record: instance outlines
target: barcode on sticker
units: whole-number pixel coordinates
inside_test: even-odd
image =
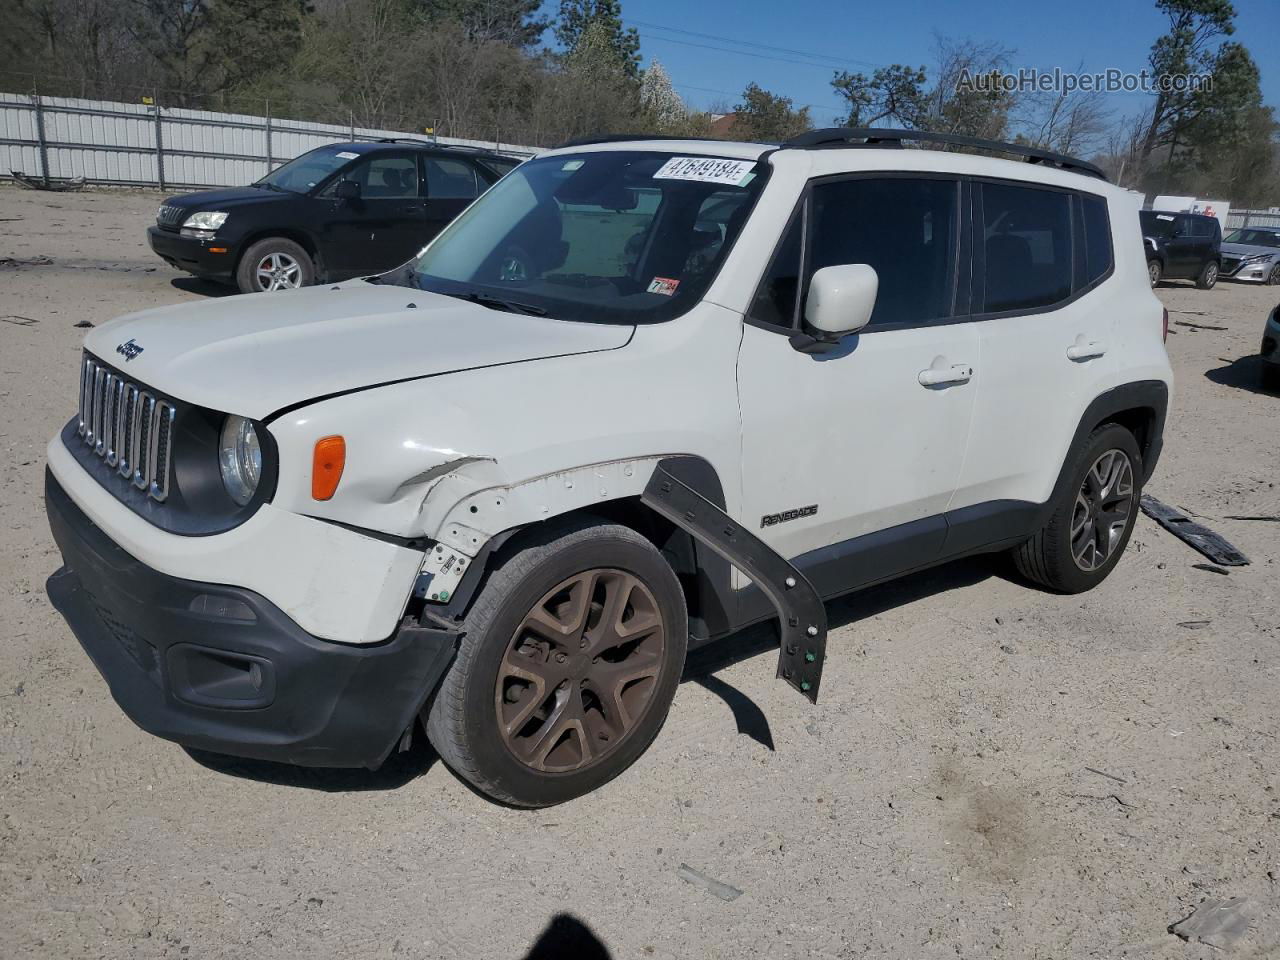
[[[674,157],[667,161],[654,175],[654,179],[665,179],[738,185],[749,175],[755,165],[755,161],[700,157]]]

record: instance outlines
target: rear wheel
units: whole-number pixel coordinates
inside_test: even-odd
[[[428,711],[427,729],[430,740],[449,767],[486,795],[515,806],[538,807],[563,802],[599,787],[629,767],[649,746],[665,719],[682,671],[687,644],[687,616],[679,583],[669,565],[649,541],[628,528],[611,524],[581,522],[544,531],[504,558],[490,576],[467,617],[459,653]]]
[[[1141,456],[1132,433],[1121,425],[1109,424],[1094,430],[1073,459],[1068,483],[1060,495],[1045,526],[1031,538],[1012,551],[1014,561],[1022,575],[1053,590],[1075,594],[1092,588],[1102,581],[1117,564],[1130,537],[1137,515],[1140,496]]]
[[[269,237],[256,242],[247,249],[242,257],[236,273],[236,283],[240,290],[245,293],[268,292],[298,288],[311,285],[315,280],[315,268],[311,257],[300,244],[282,237]]]
[[[1160,262],[1155,259],[1148,260],[1148,270],[1151,286],[1154,287],[1159,283],[1162,275],[1162,268]]]
[[[1201,289],[1210,289],[1216,284],[1219,273],[1219,267],[1217,261],[1210,261],[1204,265],[1196,279],[1196,286]]]

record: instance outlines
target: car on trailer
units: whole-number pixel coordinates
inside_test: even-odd
[[[779,678],[816,702],[827,648],[825,600],[960,557],[1004,550],[1031,584],[1070,594],[1093,588],[1117,568],[1160,451],[1172,377],[1164,342],[1168,316],[1151,290],[1138,231],[1138,199],[1088,163],[1030,147],[918,132],[828,129],[778,144],[619,137],[575,143],[523,163],[449,225],[419,257],[381,276],[237,303],[220,300],[149,310],[95,328],[84,341],[79,409],[47,446],[46,508],[63,561],[47,590],[124,709],[144,730],[195,748],[301,764],[375,767],[423,731],[452,770],[494,800],[530,808],[564,801],[601,786],[637,760],[660,731],[690,650],[771,618],[780,631]],[[965,150],[898,149],[905,141]]]

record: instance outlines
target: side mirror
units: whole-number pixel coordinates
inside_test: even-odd
[[[339,180],[335,187],[334,194],[336,198],[346,201],[351,201],[359,199],[361,195],[361,190],[360,185],[356,180]]]
[[[874,268],[865,263],[824,267],[815,272],[809,284],[805,312],[805,323],[815,331],[820,339],[834,340],[862,329],[870,320],[878,290],[878,276]]]

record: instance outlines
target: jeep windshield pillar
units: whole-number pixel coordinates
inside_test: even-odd
[[[777,675],[816,704],[825,656],[827,625],[825,606],[813,586],[798,569],[695,490],[671,474],[669,458],[658,463],[642,495],[642,501],[746,574],[764,592],[779,614],[780,652]]]

